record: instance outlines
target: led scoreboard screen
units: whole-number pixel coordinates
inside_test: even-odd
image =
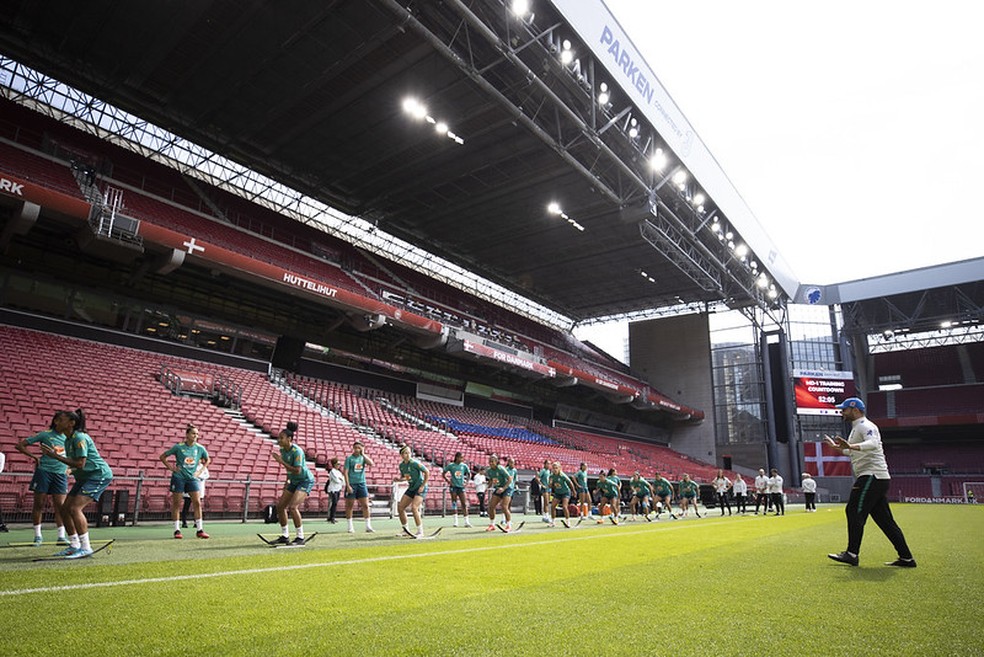
[[[856,396],[856,388],[854,384],[853,372],[835,371],[793,370],[793,377],[796,411],[799,415],[829,415],[840,416],[840,411],[834,407],[846,398]]]

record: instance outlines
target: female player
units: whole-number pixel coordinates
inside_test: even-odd
[[[550,511],[550,521],[549,526],[554,527],[557,514],[557,507],[561,505],[564,515],[564,524],[569,527],[570,513],[569,504],[572,493],[575,488],[575,484],[567,474],[563,472],[559,461],[554,461],[551,465],[551,473],[548,480],[550,493],[552,494],[552,505]]]
[[[697,499],[699,492],[699,486],[696,481],[691,480],[689,474],[683,474],[682,479],[679,485],[681,510],[680,517],[686,517],[690,506],[692,505],[697,518],[701,518],[697,504]]]
[[[49,428],[31,437],[22,439],[15,445],[16,449],[30,458],[35,462],[35,470],[29,487],[33,494],[32,520],[34,531],[34,546],[40,546],[43,542],[41,528],[46,499],[51,499],[57,531],[57,545],[68,545],[62,515],[62,509],[68,489],[67,467],[54,458],[42,453],[39,457],[27,449],[29,445],[38,444],[42,452],[44,446],[48,446],[57,454],[64,455],[65,436],[55,430],[56,414],[53,418]]]
[[[656,519],[658,520],[663,510],[667,511],[672,519],[678,518],[672,512],[672,501],[674,493],[672,483],[656,471],[654,481],[654,507],[656,511]]]
[[[632,520],[636,520],[637,509],[641,508],[643,514],[648,520],[650,499],[654,493],[652,485],[642,476],[639,471],[636,471],[630,480],[629,484],[633,492],[632,498],[630,502],[630,512]]]
[[[588,486],[587,465],[585,462],[581,462],[578,470],[575,474],[574,478],[577,488],[579,514],[581,518],[586,518],[590,514],[591,502],[591,494]]]
[[[489,465],[485,473],[491,492],[488,508],[489,524],[485,531],[495,531],[495,515],[496,509],[501,507],[506,520],[505,528],[507,532],[511,530],[511,511],[510,507],[514,481],[507,468],[501,465],[497,454],[490,454],[489,459]]]
[[[276,506],[278,519],[281,526],[281,536],[273,543],[303,545],[305,541],[302,516],[300,510],[301,505],[313,487],[315,480],[308,467],[303,449],[293,442],[299,425],[295,422],[288,422],[285,429],[278,434],[279,453],[275,453],[273,458],[284,467],[287,473],[287,483]],[[294,541],[289,541],[288,513],[293,521],[296,534]]]
[[[348,533],[354,533],[353,516],[353,504],[358,501],[361,507],[367,533],[373,533],[365,473],[366,468],[373,467],[373,462],[364,449],[364,445],[359,441],[354,441],[352,454],[346,457],[343,470],[343,475],[345,480],[346,516],[348,523]]]
[[[617,518],[614,514],[615,505],[619,495],[619,490],[616,484],[609,479],[604,469],[599,472],[599,478],[595,488],[599,491],[599,500],[598,504],[599,514],[598,523],[601,524],[603,520],[605,506],[607,505],[612,515],[610,515],[613,523],[618,524]]]
[[[211,461],[208,453],[204,446],[198,444],[199,429],[191,424],[187,424],[184,441],[176,444],[161,454],[159,458],[171,472],[170,489],[172,496],[172,520],[174,524],[174,539],[183,539],[180,527],[180,514],[184,495],[188,494],[192,506],[195,522],[196,536],[201,539],[208,539],[209,535],[204,531],[201,498],[202,483],[200,479],[201,471],[208,466]],[[168,456],[175,456],[174,466],[168,462]]]
[[[470,477],[470,470],[467,464],[463,462],[463,456],[461,452],[456,452],[452,463],[445,464],[442,475],[450,490],[451,503],[454,516],[453,526],[458,528],[458,513],[459,503],[463,513],[465,527],[472,527],[469,517],[468,503],[466,495],[465,487]]]
[[[427,491],[427,484],[429,477],[429,470],[417,460],[412,458],[410,447],[405,445],[400,450],[401,462],[399,466],[400,475],[394,482],[405,481],[409,482],[409,487],[398,502],[398,514],[404,534],[410,534],[407,526],[408,520],[406,512],[406,508],[410,505],[416,528],[416,537],[420,539],[423,535],[421,508]]]
[[[94,441],[85,431],[85,415],[81,408],[73,412],[61,411],[55,415],[55,431],[65,436],[64,455],[58,454],[55,447],[41,443],[42,452],[71,468],[75,482],[66,497],[62,512],[70,545],[56,555],[71,559],[84,558],[92,554],[87,521],[83,510],[86,505],[99,499],[114,477],[111,468],[99,454]]]
[[[747,510],[747,498],[748,486],[739,472],[735,477],[732,488],[735,498],[735,512],[744,515]]]

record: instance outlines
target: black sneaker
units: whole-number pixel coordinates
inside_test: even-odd
[[[305,541],[305,539],[296,536],[294,540],[289,543],[292,545],[304,545]]]
[[[271,545],[286,545],[290,543],[289,538],[281,535],[276,539],[270,542]]]
[[[9,531],[8,527],[4,524],[0,524],[0,533],[5,533],[9,532]]]
[[[917,564],[915,560],[911,557],[906,559],[899,558],[894,561],[889,562],[885,562],[885,566],[889,566],[907,568],[915,568]]]
[[[845,551],[838,553],[833,553],[826,555],[831,559],[838,562],[853,566],[858,566],[859,562],[858,557]]]

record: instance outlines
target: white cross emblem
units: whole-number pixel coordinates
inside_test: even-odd
[[[183,244],[187,249],[187,253],[194,255],[195,251],[200,251],[205,252],[205,247],[198,246],[195,242],[195,238],[193,237],[188,241],[184,242]]]

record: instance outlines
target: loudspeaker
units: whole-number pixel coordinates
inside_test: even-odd
[[[283,335],[277,340],[271,361],[274,368],[296,371],[305,347],[305,341],[301,339]]]

